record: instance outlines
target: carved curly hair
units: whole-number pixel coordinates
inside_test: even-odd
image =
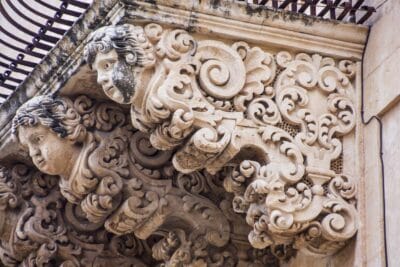
[[[81,123],[81,117],[77,111],[74,108],[72,101],[66,98],[49,95],[41,95],[43,96],[38,96],[31,99],[22,105],[17,111],[12,123],[12,133],[17,136],[18,129],[20,126],[31,127],[38,125],[42,125],[49,128],[57,134],[61,138],[66,138],[71,141],[76,142],[83,142],[86,134],[86,128]]]
[[[153,46],[146,36],[142,27],[125,24],[124,25],[112,26],[105,26],[95,31],[90,38],[89,42],[86,46],[84,52],[84,58],[91,68],[96,56],[99,52],[104,54],[109,52],[113,49],[115,49],[119,57],[124,60],[129,65],[134,66],[145,67],[153,65],[155,61]]]

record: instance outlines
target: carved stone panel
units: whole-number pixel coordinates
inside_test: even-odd
[[[292,54],[286,51],[279,52],[274,55],[241,41],[232,44],[211,40],[195,40],[188,32],[178,29],[164,29],[155,23],[142,26],[126,25],[105,27],[94,32],[86,49],[86,58],[89,65],[97,72],[98,82],[109,97],[116,102],[131,104],[132,125],[142,131],[150,134],[150,141],[155,148],[167,151],[174,150],[172,161],[175,168],[183,174],[205,169],[213,175],[225,168],[232,168],[223,182],[225,189],[234,194],[233,207],[236,212],[246,214],[246,221],[253,229],[249,234],[249,241],[255,248],[264,248],[273,245],[291,245],[309,253],[326,255],[334,252],[356,233],[358,221],[355,203],[356,188],[352,178],[331,169],[332,163],[342,155],[342,137],[352,131],[355,125],[355,93],[352,83],[356,71],[355,62],[302,53]]]
[[[14,220],[24,223],[33,215],[32,221],[64,238],[60,242],[46,232],[43,239],[38,238],[23,225],[27,242],[36,244],[28,252],[34,265],[40,260],[70,266],[87,266],[89,261],[94,266],[106,266],[108,261],[113,265],[124,264],[128,266],[153,266],[162,262],[167,266],[234,266],[248,262],[275,264],[277,260],[269,249],[261,250],[254,249],[245,240],[249,229],[242,218],[234,213],[230,204],[233,196],[223,189],[223,172],[213,175],[205,171],[198,171],[187,174],[177,172],[171,164],[172,151],[160,151],[151,146],[147,135],[131,127],[128,114],[123,108],[109,102],[99,101],[81,95],[73,98],[46,96],[35,97],[20,108],[13,122],[16,137],[28,151],[34,165],[42,172],[57,176],[48,176],[25,166],[17,165],[9,170],[3,168],[1,192],[2,210],[15,214]],[[7,237],[16,234],[10,221],[5,228],[4,249],[5,257],[10,257],[15,264],[26,261],[28,256],[14,250],[14,240]],[[64,243],[68,232],[75,236],[70,242],[80,250],[72,260],[57,250],[58,242]],[[90,250],[92,243],[97,252],[89,257],[84,252],[86,244]],[[13,175],[20,167],[24,172],[23,179]],[[21,201],[23,214],[13,211]],[[41,190],[38,197],[29,190],[37,188]],[[51,252],[38,250],[41,246],[55,250]],[[108,244],[116,244],[111,252],[107,252]],[[105,261],[101,260],[108,253],[113,256]],[[25,186],[29,193],[20,195]]]
[[[357,74],[355,61],[317,54],[271,49],[240,40],[225,40],[191,34],[186,30],[148,22],[101,27],[88,37],[83,56],[88,67],[96,74],[99,87],[111,101],[80,94],[65,96],[46,94],[34,97],[20,107],[12,122],[13,136],[29,155],[23,164],[16,160],[0,169],[0,261],[8,266],[276,266],[296,255],[297,251],[315,256],[332,255],[345,246],[357,232],[359,225],[354,177],[342,172],[344,139],[353,133],[357,120],[355,82]]]

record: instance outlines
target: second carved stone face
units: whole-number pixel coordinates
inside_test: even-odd
[[[21,144],[28,148],[30,157],[37,168],[44,173],[52,175],[60,175],[66,177],[68,177],[80,153],[80,149],[70,141],[61,138],[55,133],[47,127],[40,125],[35,125],[37,126],[31,127],[22,126],[18,129],[18,136]]]
[[[134,93],[135,83],[134,79],[134,75],[131,67],[126,63],[124,59],[120,59],[115,49],[114,49],[106,53],[98,53],[92,66],[95,71],[97,71],[97,81],[102,87],[105,94],[112,100],[118,103],[123,104],[129,104]]]

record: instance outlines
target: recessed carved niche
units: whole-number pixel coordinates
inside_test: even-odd
[[[104,95],[66,94],[50,93],[34,97],[21,106],[14,117],[12,129],[15,139],[30,154],[25,163],[9,162],[0,172],[0,213],[12,215],[0,218],[0,259],[7,266],[160,266],[274,266],[295,256],[297,251],[318,257],[331,255],[342,249],[357,232],[359,221],[356,205],[356,184],[353,176],[343,173],[344,143],[348,135],[353,135],[357,119],[357,93],[354,86],[358,74],[357,61],[323,54],[281,49],[267,49],[263,46],[241,40],[240,35],[234,40],[221,39],[211,34],[200,36],[182,28],[144,22],[106,26],[95,30],[87,38],[80,57],[96,76],[96,90],[103,90]]]

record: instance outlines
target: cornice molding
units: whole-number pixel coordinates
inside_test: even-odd
[[[272,10],[265,7],[230,0],[220,1],[209,0],[203,1],[177,1],[157,0],[150,3],[146,1],[132,1],[123,0],[127,9],[126,17],[132,22],[142,21],[163,23],[186,29],[190,32],[196,32],[204,34],[213,34],[235,40],[239,35],[243,40],[267,47],[323,54],[329,56],[357,60],[361,60],[368,30],[366,26],[358,25],[311,17],[306,15],[282,11]]]

